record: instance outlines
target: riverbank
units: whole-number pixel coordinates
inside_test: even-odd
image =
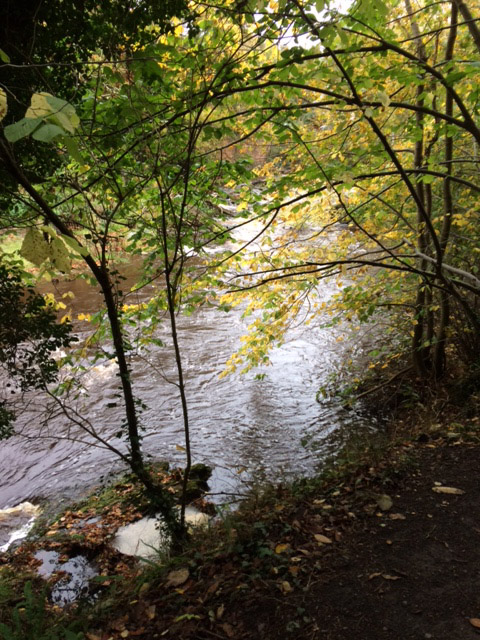
[[[480,424],[474,403],[469,405],[444,407],[442,414],[432,413],[430,423],[421,407],[399,413],[394,442],[380,450],[371,447],[348,452],[321,477],[284,486],[266,487],[251,496],[238,510],[207,530],[194,532],[192,543],[182,556],[170,558],[164,566],[149,563],[141,568],[134,560],[110,550],[108,530],[101,541],[94,537],[95,523],[75,535],[83,535],[82,547],[99,545],[106,555],[98,573],[96,602],[63,609],[48,604],[41,625],[50,635],[36,635],[29,635],[26,614],[20,614],[20,633],[12,638],[81,638],[97,640],[128,638],[228,638],[247,639],[322,638],[340,640],[355,637],[364,640],[418,638],[461,640],[478,637],[480,613],[480,521],[479,482]],[[6,560],[1,571],[0,608],[21,611],[27,608],[18,592],[6,595],[6,574],[27,572],[32,549],[27,546]],[[60,526],[70,532],[86,513],[70,512]],[[108,505],[119,518],[134,519],[140,515],[115,506],[115,500]],[[56,545],[59,525],[47,529],[44,536]],[[40,592],[40,580],[33,578],[34,589]],[[15,620],[3,618],[12,629]],[[416,429],[412,424],[420,416]],[[64,635],[68,627],[73,635]]]

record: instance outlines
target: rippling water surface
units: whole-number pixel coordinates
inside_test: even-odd
[[[320,325],[300,326],[290,330],[283,345],[272,352],[272,365],[243,375],[235,374],[219,379],[224,363],[237,347],[247,326],[238,309],[225,313],[206,307],[187,317],[179,317],[179,335],[183,352],[194,458],[215,467],[212,493],[237,492],[247,480],[265,477],[277,479],[312,473],[324,459],[328,437],[343,430],[372,428],[370,421],[354,411],[346,411],[335,401],[317,402],[315,398],[319,388],[337,367],[356,338],[354,333],[340,343],[336,340],[340,329],[323,329]],[[0,508],[43,498],[57,501],[78,496],[109,473],[118,471],[121,467],[113,454],[101,448],[89,446],[63,415],[50,419],[48,431],[39,434],[41,398],[32,395],[29,410],[19,421],[22,433],[0,444],[2,463],[0,470]],[[166,380],[176,378],[171,348],[157,348],[148,356],[153,368],[138,356],[133,362],[134,391],[148,407],[142,414],[145,452],[153,458],[183,464],[185,455],[178,447],[183,445],[181,410],[176,387]],[[102,436],[122,449],[122,441],[115,437],[123,420],[121,406],[112,406],[118,403],[119,380],[114,362],[105,359],[84,375],[86,392],[77,402],[76,409]],[[71,290],[75,293],[75,313],[92,311],[98,306],[98,297],[82,282],[59,283],[60,291]],[[327,299],[334,293],[336,284],[324,282],[320,297]],[[159,336],[168,339],[167,327],[159,330]],[[254,377],[259,373],[266,374],[262,381]]]

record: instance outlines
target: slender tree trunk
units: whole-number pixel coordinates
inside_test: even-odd
[[[447,176],[443,182],[443,219],[440,237],[440,243],[443,258],[446,252],[449,240],[454,206],[450,176],[453,171],[453,138],[447,129],[445,136],[444,158]],[[440,290],[440,316],[433,361],[434,370],[437,377],[443,375],[446,364],[446,350],[447,332],[450,319],[450,297],[447,291]],[[451,8],[450,29],[445,52],[445,62],[452,60],[457,33],[458,11],[459,2],[452,2]],[[446,92],[446,101],[445,114],[453,116],[453,99],[449,92]]]
[[[469,30],[473,40],[474,41],[479,52],[480,52],[480,31],[475,21],[465,0],[454,0],[453,4],[456,10],[459,10],[464,20],[467,24]]]
[[[415,306],[416,314],[415,318],[416,322],[414,329],[412,341],[412,356],[416,374],[422,377],[426,377],[428,373],[426,360],[427,354],[424,344],[428,331],[427,286],[425,282],[421,282],[417,288]],[[424,218],[431,215],[426,206],[425,184],[418,178],[415,186],[417,194],[416,204],[417,208],[417,241],[420,252],[424,254],[428,253],[429,240]],[[424,164],[424,116],[423,112],[424,100],[423,96],[425,88],[423,83],[417,86],[416,93],[416,104],[418,108],[416,112],[416,123],[423,136],[415,142],[414,155],[414,169],[422,169]],[[410,0],[405,0],[406,9],[409,16],[413,36],[416,40],[417,54],[422,61],[426,63],[426,53],[417,24],[412,17],[413,13]],[[423,259],[419,257],[419,270],[424,271],[431,268]]]
[[[98,265],[92,256],[88,254],[83,258],[101,289],[105,303],[114,345],[115,355],[118,365],[124,401],[130,453],[128,461],[132,471],[144,486],[150,501],[154,504],[163,516],[172,535],[178,535],[178,528],[176,521],[172,497],[160,487],[156,486],[145,466],[141,448],[141,440],[129,366],[126,358],[125,343],[112,284],[106,265]],[[5,144],[0,141],[0,154],[9,172],[26,191],[38,205],[46,219],[50,223],[63,235],[73,238],[82,246],[73,233],[57,215],[52,208],[37,191],[14,160]]]
[[[184,378],[183,367],[176,320],[176,299],[178,284],[183,268],[183,258],[180,243],[180,228],[176,228],[176,240],[175,257],[179,252],[179,256],[170,260],[168,252],[168,241],[167,206],[165,202],[165,196],[158,181],[157,182],[160,195],[162,211],[161,224],[161,239],[164,258],[164,266],[166,285],[167,303],[170,325],[170,330],[173,342],[178,379],[178,387],[181,401],[185,439],[186,463],[183,474],[180,519],[179,527],[182,535],[186,536],[185,521],[185,514],[188,483],[192,464],[189,417]],[[177,272],[173,273],[175,267]]]

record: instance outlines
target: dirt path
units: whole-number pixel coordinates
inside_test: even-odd
[[[402,481],[393,495],[393,504],[388,514],[368,516],[341,544],[328,550],[318,570],[310,575],[303,592],[290,594],[286,601],[260,596],[254,608],[245,614],[244,621],[250,620],[244,637],[277,639],[289,637],[331,640],[404,640],[409,639],[468,640],[480,637],[480,630],[473,626],[469,619],[480,617],[480,451],[478,447],[452,446],[440,448],[425,448],[419,453],[417,470]],[[460,489],[466,493],[459,495],[433,492],[435,483]]]

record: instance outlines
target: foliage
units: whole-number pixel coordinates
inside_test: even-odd
[[[24,586],[23,593],[23,598],[9,613],[8,618],[11,618],[11,622],[7,622],[7,618],[4,618],[5,622],[0,622],[0,639],[5,640],[80,640],[84,639],[84,634],[73,630],[78,624],[65,627],[54,619],[48,605],[46,588],[40,591],[33,587],[32,581],[27,581]],[[1,578],[5,583],[9,578],[1,574]]]
[[[363,2],[354,2],[345,15],[320,2],[325,11],[321,20],[311,13],[307,2],[277,3],[272,11],[250,16],[258,36],[278,45],[280,61],[255,68],[256,78],[232,92],[251,92],[253,100],[261,105],[246,127],[283,144],[283,154],[261,169],[266,181],[264,196],[268,200],[269,238],[264,238],[262,253],[247,255],[224,303],[239,304],[238,292],[249,300],[246,314],[261,310],[250,327],[251,333],[230,364],[232,369],[243,361],[248,367],[268,360],[268,350],[295,319],[330,313],[333,321],[367,322],[386,307],[392,320],[391,333],[409,338],[414,367],[419,376],[442,376],[451,347],[469,335],[471,349],[479,328],[478,227],[475,223],[477,147],[480,133],[475,123],[478,106],[475,78],[478,74],[478,47],[468,22],[457,25],[457,6],[424,3],[415,13],[409,4],[379,2],[374,8]],[[341,290],[330,303],[322,299],[321,280],[335,277]],[[289,25],[295,37],[303,34],[302,43],[287,47],[279,37],[280,26]]]
[[[25,108],[34,92],[53,91],[56,97],[70,101],[78,98],[79,86],[96,66],[90,57],[97,52],[106,59],[114,59],[121,55],[130,54],[139,46],[151,40],[153,36],[146,27],[154,22],[160,32],[172,29],[171,21],[173,17],[188,13],[185,0],[128,1],[86,0],[80,3],[73,0],[45,2],[39,0],[19,0],[5,4],[0,33],[2,48],[0,58],[0,86],[10,97],[9,112],[6,123],[18,122],[20,114]],[[47,147],[38,145],[26,139],[17,147],[17,153],[21,155],[25,172],[35,183],[49,176],[59,163],[59,156]],[[15,184],[10,175],[0,167],[2,183],[2,200],[7,199],[15,188]]]
[[[56,309],[30,287],[25,288],[18,270],[7,269],[4,265],[0,265],[0,365],[7,374],[12,382],[7,384],[7,389],[12,394],[17,393],[11,383],[17,385],[17,390],[21,392],[31,389],[41,389],[56,381],[59,367],[54,355],[59,349],[66,349],[77,340],[72,334],[72,327],[68,321],[62,324],[57,323]],[[8,437],[12,433],[15,410],[9,407],[11,395],[8,399],[2,399],[0,406],[0,438]]]

